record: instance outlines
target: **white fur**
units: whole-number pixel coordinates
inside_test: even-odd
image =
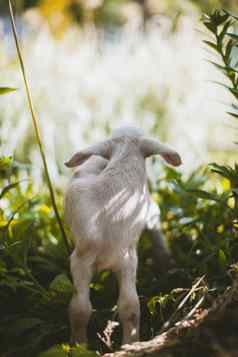
[[[137,260],[136,245],[143,229],[154,214],[158,216],[158,212],[152,202],[148,192],[145,162],[146,157],[155,154],[160,154],[170,163],[177,165],[181,163],[179,155],[171,148],[155,140],[145,138],[140,130],[136,128],[122,128],[114,131],[110,139],[81,151],[76,154],[65,164],[70,167],[79,166],[70,183],[65,196],[65,219],[76,239],[76,246],[71,258],[71,270],[76,290],[70,305],[70,316],[73,341],[86,342],[87,338],[86,331],[92,308],[89,297],[89,284],[94,272],[109,268],[116,273],[118,279],[120,292],[118,303],[119,316],[123,326],[123,343],[129,343],[139,339],[139,302],[136,290],[136,278]]]

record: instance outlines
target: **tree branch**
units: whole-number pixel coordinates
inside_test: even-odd
[[[215,299],[210,308],[202,310],[202,312],[196,314],[194,318],[180,321],[176,323],[176,325],[149,341],[142,342],[138,342],[128,345],[124,345],[120,351],[105,354],[101,357],[143,357],[156,352],[158,353],[173,346],[180,344],[190,337],[191,333],[198,332],[202,328],[205,323],[213,324],[224,316],[227,306],[238,297],[238,274],[236,273],[233,279],[232,287],[228,288],[224,293]]]

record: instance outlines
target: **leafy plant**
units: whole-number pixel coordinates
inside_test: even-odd
[[[220,63],[212,61],[210,62],[213,64],[225,75],[228,84],[221,84],[234,96],[235,102],[232,106],[232,110],[227,113],[233,117],[233,118],[238,119],[238,106],[237,102],[238,98],[238,62],[236,59],[236,54],[238,39],[238,18],[232,15],[228,12],[224,10],[220,11],[215,11],[210,15],[204,15],[203,23],[209,31],[212,37],[211,41],[204,41],[209,47],[216,51],[220,60]]]

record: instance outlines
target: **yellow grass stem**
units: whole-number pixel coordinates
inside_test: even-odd
[[[10,14],[12,29],[14,37],[16,47],[22,73],[29,107],[31,113],[37,144],[38,144],[43,163],[46,179],[49,190],[53,208],[55,213],[56,218],[68,253],[71,251],[70,247],[64,228],[56,203],[53,186],[50,177],[47,163],[46,158],[44,151],[37,119],[33,104],[30,87],[27,78],[23,58],[21,51],[17,33],[14,17],[11,0],[9,0],[9,6]]]

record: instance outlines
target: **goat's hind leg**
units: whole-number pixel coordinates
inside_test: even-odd
[[[89,293],[89,286],[92,276],[92,264],[89,264],[87,257],[81,256],[75,249],[70,258],[71,268],[71,274],[72,274],[75,291],[70,304],[69,310],[71,330],[71,341],[74,343],[87,343],[87,328],[89,320],[91,315],[92,309]]]
[[[121,321],[123,329],[123,339],[122,344],[132,343],[139,340],[140,309],[139,300],[136,289],[136,279],[137,261],[137,257],[136,248],[131,248],[120,263],[117,271],[115,271],[118,279],[119,285],[119,292],[118,307],[119,317]]]

